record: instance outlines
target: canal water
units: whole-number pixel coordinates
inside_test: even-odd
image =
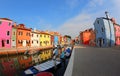
[[[28,68],[37,64],[39,64],[44,62],[52,58],[52,55],[53,49],[48,49],[50,50],[44,50],[35,54],[31,55],[17,54],[19,55],[9,56],[9,55],[1,57],[0,60],[0,76],[24,76],[22,74],[24,70]]]

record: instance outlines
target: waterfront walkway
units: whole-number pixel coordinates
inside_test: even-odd
[[[0,56],[5,55],[9,55],[7,54],[11,55],[21,53],[26,53],[26,52],[30,54],[33,54],[41,50],[53,48],[53,46],[42,46],[40,47],[26,47],[12,48],[0,48]]]
[[[90,47],[76,46],[74,49],[72,54],[67,68],[65,72],[64,76],[120,76],[120,50],[112,48],[100,48]]]

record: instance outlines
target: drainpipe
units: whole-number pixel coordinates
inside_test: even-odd
[[[110,33],[110,41],[109,45],[111,48],[111,28],[109,19],[108,14],[107,10],[106,12],[105,10],[106,17],[108,21]]]

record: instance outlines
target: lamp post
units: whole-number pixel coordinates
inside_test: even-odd
[[[109,12],[105,11],[106,17],[108,21],[109,26],[110,34],[109,46],[111,47],[111,28],[109,20],[108,13]]]

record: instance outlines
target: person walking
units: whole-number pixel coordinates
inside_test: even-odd
[[[56,63],[56,59],[58,56],[58,50],[56,46],[53,50],[53,58],[55,70],[57,68]]]

